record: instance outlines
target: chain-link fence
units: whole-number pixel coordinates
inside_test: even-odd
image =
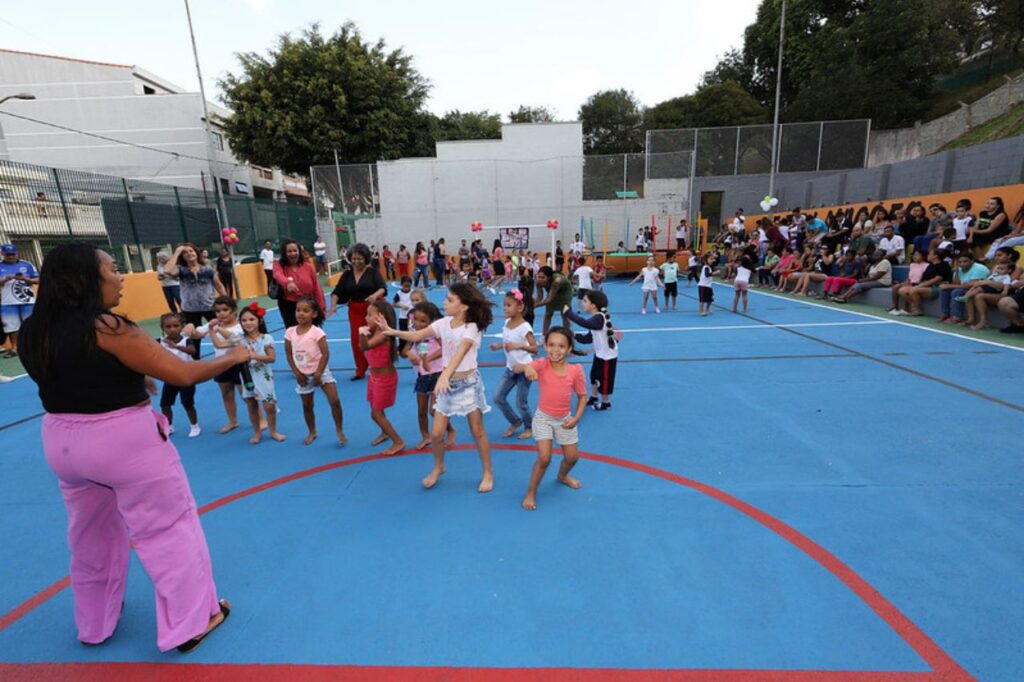
[[[50,168],[0,159],[0,240],[17,244],[24,257],[38,263],[49,249],[68,239],[89,241],[108,250],[126,272],[153,269],[155,252],[186,240],[213,253],[221,247],[219,218],[216,195],[212,192],[72,170]],[[265,200],[230,196],[225,198],[229,225],[237,228],[240,241],[235,247],[235,255],[255,255],[265,239],[276,243],[288,236],[311,248],[317,234],[313,208]]]
[[[773,127],[769,124],[748,126],[692,129],[652,130],[647,133],[647,178],[689,178],[691,173],[698,177],[768,173],[771,165]],[[781,124],[779,137],[778,172],[788,172],[853,169],[865,167],[871,120],[856,120]],[[683,154],[692,154],[694,158],[690,159]]]

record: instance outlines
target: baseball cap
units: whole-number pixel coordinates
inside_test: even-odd
[[[0,246],[0,253],[5,254],[15,254],[19,252],[17,248],[14,244],[8,243]]]

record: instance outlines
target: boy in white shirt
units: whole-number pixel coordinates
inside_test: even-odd
[[[592,280],[594,271],[590,266],[586,264],[586,256],[578,256],[579,267],[577,267],[572,276],[577,280],[577,311],[582,310],[582,302],[586,292],[594,288]]]

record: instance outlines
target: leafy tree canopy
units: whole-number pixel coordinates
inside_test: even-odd
[[[235,114],[223,123],[233,150],[242,158],[256,164],[280,167],[287,172],[307,173],[310,165],[334,163],[334,149],[344,163],[365,162],[421,154],[428,148],[433,153],[432,142],[424,138],[433,126],[422,110],[430,84],[413,66],[412,57],[399,50],[388,50],[382,40],[372,44],[365,41],[353,23],[347,23],[331,36],[325,36],[315,24],[296,37],[284,34],[265,56],[252,52],[238,55],[242,72],[225,76],[220,82],[224,102]]]
[[[643,119],[642,108],[632,93],[624,89],[602,91],[594,94],[580,107],[579,116],[583,129],[585,154],[609,154],[643,151]]]

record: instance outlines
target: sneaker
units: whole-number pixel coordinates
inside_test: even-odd
[[[902,313],[901,312],[900,310],[896,308],[892,308],[887,311],[888,315],[898,316]]]
[[[655,308],[655,312],[659,314],[662,312],[660,308],[656,307]]]
[[[646,315],[646,308],[642,308],[641,313],[641,314]]]
[[[1014,323],[1000,329],[1000,333],[1007,334],[1015,334],[1024,333],[1024,326],[1015,325]]]
[[[592,409],[596,411],[604,411],[612,408],[612,404],[609,402],[601,402],[593,405]]]
[[[201,428],[197,423],[191,426],[188,436],[190,438],[195,438],[201,434]]]
[[[593,406],[598,404],[599,402],[599,398],[595,397],[590,397],[587,401],[587,406],[589,407],[593,407]]]
[[[959,303],[963,303],[967,300],[966,296],[955,296],[953,300]]]

